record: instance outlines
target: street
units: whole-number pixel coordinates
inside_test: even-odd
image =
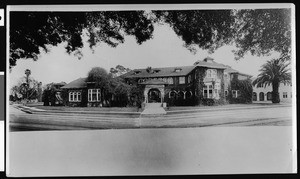
[[[66,176],[147,175],[218,174],[272,173],[295,172],[295,162],[296,146],[294,142],[292,127],[292,106],[249,106],[249,108],[228,108],[224,107],[206,110],[202,109],[187,112],[181,111],[170,111],[164,116],[149,118],[141,117],[137,114],[116,114],[71,112],[38,112],[29,114],[10,106],[10,130],[20,132],[9,132],[9,161],[8,170],[10,176]],[[112,129],[110,130],[81,130],[83,129]]]
[[[282,106],[278,106],[249,106],[249,108],[221,108],[205,110],[183,111],[169,111],[165,116],[147,117],[140,116],[139,113],[127,114],[119,113],[113,114],[89,112],[65,112],[59,111],[55,112],[51,111],[41,111],[30,114],[10,106],[10,127],[11,131],[42,130],[67,130],[102,129],[121,129],[144,128],[174,128],[197,127],[228,126],[292,126],[292,107],[286,105]]]

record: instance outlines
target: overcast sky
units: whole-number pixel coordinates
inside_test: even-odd
[[[208,56],[214,58],[216,62],[231,66],[235,69],[243,73],[249,74],[254,76],[258,75],[260,66],[268,60],[279,55],[275,53],[271,56],[263,57],[259,57],[248,55],[244,58],[238,61],[234,61],[234,56],[231,51],[233,47],[225,46],[219,49],[215,53],[211,54],[199,49],[196,54],[192,53],[183,46],[184,42],[180,39],[168,25],[155,25],[153,38],[138,46],[133,36],[126,36],[125,43],[121,44],[115,48],[110,47],[103,43],[96,47],[93,53],[86,44],[83,50],[83,58],[80,60],[76,57],[72,55],[68,55],[65,51],[64,44],[52,47],[50,52],[46,54],[44,52],[36,62],[30,59],[23,60],[25,59],[18,60],[16,66],[12,68],[10,75],[10,85],[12,86],[18,83],[19,79],[23,76],[26,69],[30,69],[33,78],[43,83],[43,85],[53,82],[64,82],[68,83],[80,77],[86,77],[89,70],[93,67],[97,66],[105,68],[108,72],[111,67],[115,67],[117,65],[122,65],[131,69],[151,67],[189,66],[198,60],[202,60]]]

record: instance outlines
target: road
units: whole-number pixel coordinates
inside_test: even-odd
[[[231,108],[203,110],[198,110],[186,112],[182,111],[171,111],[166,114],[168,115],[152,117],[141,117],[137,114],[134,115],[122,114],[88,113],[52,112],[47,111],[30,114],[10,106],[10,131],[43,130],[73,130],[96,129],[122,129],[145,128],[175,128],[198,127],[229,126],[292,126],[292,106],[279,106],[258,107],[240,108]]]

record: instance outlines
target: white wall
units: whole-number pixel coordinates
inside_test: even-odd
[[[288,103],[292,102],[292,96],[290,96],[295,94],[291,94],[292,92],[292,86],[290,85],[286,85],[288,84],[284,85],[282,82],[279,87],[280,102],[286,102]],[[259,93],[262,92],[263,92],[265,96],[264,97],[264,101],[267,101],[267,94],[268,92],[272,92],[272,87],[271,85],[269,86],[264,87],[266,88],[262,87],[262,88],[253,87],[253,92],[256,92],[257,94],[257,101],[259,101]],[[286,92],[287,92],[287,98],[283,98],[283,93]]]

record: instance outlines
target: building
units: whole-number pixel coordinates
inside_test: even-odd
[[[203,60],[195,62],[193,65],[189,66],[154,68],[149,67],[145,69],[136,69],[120,76],[120,78],[123,78],[127,84],[139,86],[143,89],[143,104],[152,103],[160,103],[166,106],[198,105],[199,104],[210,105],[214,103],[224,103],[228,100],[227,98],[229,91],[232,93],[234,98],[239,98],[240,94],[238,89],[232,90],[230,86],[233,79],[237,79],[241,80],[250,78],[251,76],[239,72],[226,65],[215,62],[213,58],[208,57]],[[68,95],[67,105],[72,106],[101,106],[101,90],[93,87],[93,85],[85,81],[85,78],[79,78],[62,87],[62,89],[67,90]]]
[[[255,85],[253,88],[253,96],[252,98],[253,102],[271,102],[272,100],[272,85],[263,86],[259,86]],[[279,92],[280,102],[287,103],[291,103],[292,101],[292,85],[283,83],[280,83],[279,88]]]

